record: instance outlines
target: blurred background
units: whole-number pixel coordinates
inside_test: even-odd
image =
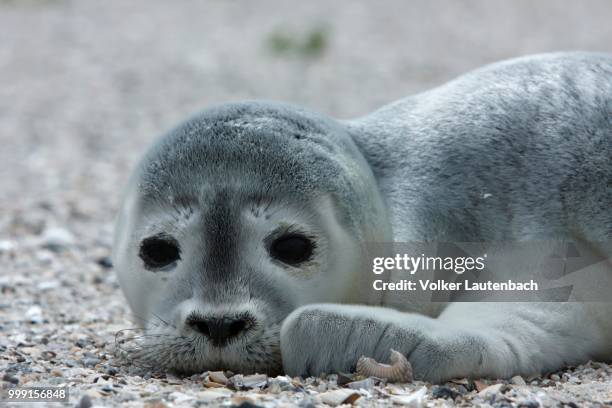
[[[612,51],[612,1],[563,2],[554,0],[476,1],[270,1],[135,0],[123,1],[63,0],[0,0],[0,233],[11,240],[25,232],[36,234],[52,223],[79,230],[108,244],[121,190],[132,167],[154,138],[187,116],[210,105],[233,100],[261,98],[293,102],[341,118],[359,116],[396,99],[433,87],[469,70],[497,60],[532,53],[561,50],[587,50]]]

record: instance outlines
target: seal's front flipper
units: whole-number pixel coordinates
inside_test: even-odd
[[[582,304],[524,303],[457,303],[452,305],[437,319],[376,307],[323,304],[309,305],[296,310],[285,320],[281,332],[281,349],[284,369],[288,375],[318,375],[324,373],[346,372],[353,371],[358,358],[363,355],[385,362],[390,349],[395,349],[407,356],[413,367],[415,378],[438,382],[459,377],[482,377],[503,378],[518,374],[526,375],[556,369],[566,364],[584,361],[604,351],[603,337],[593,336],[584,340],[581,333],[594,333],[597,312]]]

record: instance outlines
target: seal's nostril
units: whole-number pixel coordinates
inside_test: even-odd
[[[191,315],[186,322],[188,326],[208,338],[214,346],[221,347],[227,345],[229,341],[246,332],[253,326],[254,320],[249,314],[243,314],[242,315],[217,317],[218,316],[211,316]]]

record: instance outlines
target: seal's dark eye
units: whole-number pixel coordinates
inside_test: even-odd
[[[291,265],[296,265],[306,261],[312,257],[314,246],[311,240],[301,235],[293,234],[289,235],[285,235],[278,238],[272,243],[269,250],[272,257],[284,263]]]
[[[142,241],[139,253],[140,258],[144,261],[146,267],[154,269],[161,268],[171,264],[180,259],[180,250],[177,242],[172,237],[164,236],[156,236],[147,238]]]

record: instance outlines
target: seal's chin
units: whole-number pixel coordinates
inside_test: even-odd
[[[279,336],[280,326],[276,324],[265,328],[255,335],[236,340],[222,347],[217,347],[210,344],[206,338],[196,333],[187,335],[178,333],[173,327],[158,327],[139,330],[125,330],[118,333],[116,339],[116,348],[118,356],[130,365],[155,372],[173,372],[178,374],[189,375],[210,371],[224,370],[242,374],[264,373],[270,375],[276,375],[281,373],[282,367]]]

